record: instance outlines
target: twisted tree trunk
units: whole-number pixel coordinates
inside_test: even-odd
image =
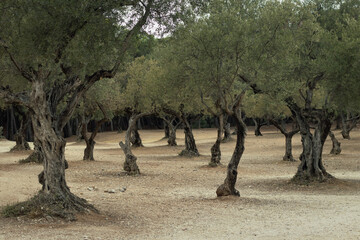
[[[140,174],[140,171],[138,166],[136,162],[137,161],[137,157],[132,153],[130,143],[131,145],[131,134],[134,128],[136,128],[136,124],[137,120],[144,116],[149,115],[151,114],[149,113],[133,113],[129,119],[128,129],[127,130],[125,136],[125,143],[121,141],[120,140],[119,144],[125,155],[125,161],[123,167],[123,168],[127,173],[131,175],[135,175]]]
[[[133,130],[132,128],[130,140],[132,148],[133,147],[143,147],[142,141],[136,125],[135,123],[135,127]]]
[[[168,136],[167,135],[168,140],[168,142],[167,140],[169,146],[177,146],[176,137],[176,131],[179,126],[181,123],[182,122],[175,123],[176,117],[174,116],[169,119],[166,117],[163,118],[164,123],[166,127]]]
[[[234,118],[236,123],[236,131],[237,135],[236,144],[232,157],[228,165],[227,170],[227,176],[223,184],[219,186],[216,192],[217,196],[227,196],[229,195],[240,196],[240,195],[239,191],[235,189],[235,186],[237,178],[238,171],[237,170],[240,160],[245,149],[244,144],[246,132],[246,127],[241,118],[238,114],[234,114]]]
[[[336,138],[333,132],[331,131],[330,130],[329,135],[332,141],[332,150],[331,148],[330,154],[332,154],[337,155],[341,153],[341,145],[340,143]]]
[[[346,139],[351,140],[350,133],[354,127],[355,128],[359,120],[359,116],[357,116],[351,119],[350,114],[351,113],[347,113],[347,114],[346,118],[343,113],[341,113],[342,127],[342,132],[341,132],[344,139]]]
[[[190,124],[185,116],[184,117],[183,115],[182,120],[184,126],[185,140],[185,149],[178,155],[185,156],[189,156],[191,157],[196,156],[200,156],[196,145],[194,135],[193,137],[192,129]]]
[[[217,132],[217,137],[216,141],[212,147],[211,150],[211,159],[209,165],[209,166],[214,167],[220,165],[221,155],[220,145],[222,140],[223,131],[224,127],[224,119],[222,115],[221,114],[218,118],[219,120],[219,124]]]

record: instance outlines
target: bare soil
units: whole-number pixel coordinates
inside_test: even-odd
[[[201,157],[192,158],[178,157],[184,146],[168,147],[162,130],[144,130],[140,131],[145,147],[132,150],[138,158],[141,176],[127,176],[122,169],[124,156],[117,142],[124,139],[124,135],[113,132],[98,134],[94,154],[96,161],[92,162],[82,161],[85,144],[76,142],[74,137],[67,139],[66,157],[69,163],[66,178],[72,192],[86,199],[100,210],[101,214],[91,214],[79,215],[77,222],[66,222],[54,218],[32,219],[22,217],[14,218],[0,218],[0,239],[360,239],[360,129],[355,129],[351,134],[352,140],[343,140],[339,131],[334,131],[342,146],[342,153],[337,156],[330,155],[331,141],[327,140],[324,151],[324,160],[326,168],[337,179],[329,182],[306,185],[294,185],[289,181],[295,173],[299,162],[282,162],[285,149],[285,139],[275,128],[263,127],[263,137],[255,137],[252,128],[249,129],[243,157],[240,161],[237,187],[242,197],[230,197],[216,198],[215,190],[223,182],[226,172],[226,165],[230,159],[235,142],[231,141],[221,145],[223,165],[216,168],[206,166],[210,160],[210,149],[216,137],[216,129],[207,129],[193,130]],[[42,165],[32,164],[19,164],[18,160],[27,157],[30,152],[9,153],[15,142],[0,140],[0,206],[28,199],[41,189],[36,177],[42,169]],[[295,135],[293,141],[294,146],[293,153],[297,159],[301,151],[300,135]],[[178,129],[178,144],[184,144],[184,134]]]

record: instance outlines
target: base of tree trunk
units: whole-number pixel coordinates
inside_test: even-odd
[[[294,162],[296,161],[292,155],[284,155],[283,157],[283,161],[287,161]]]
[[[347,139],[350,140],[351,138],[349,132],[342,131],[341,133],[343,138],[343,139]]]
[[[196,151],[188,150],[185,149],[183,150],[179,153],[179,156],[192,157],[197,157],[201,155]]]
[[[137,157],[131,154],[127,154],[126,157],[123,167],[123,168],[129,176],[130,175],[139,175],[140,173],[139,167],[138,166],[136,162],[137,158]]]
[[[168,138],[168,142],[167,140],[168,144],[168,146],[177,146],[177,143],[175,139],[173,138]]]
[[[228,184],[223,183],[225,184],[220,185],[216,191],[216,193],[218,197],[225,196],[236,196],[240,197],[240,192],[234,188],[230,189]]]
[[[326,172],[325,172],[321,174],[313,174],[309,175],[306,171],[300,172],[298,171],[295,176],[291,179],[291,181],[298,184],[303,185],[309,184],[311,182],[324,182],[331,179],[334,179],[334,177],[330,174]]]
[[[341,152],[341,148],[340,147],[338,148],[332,148],[330,152],[330,154],[337,155],[339,155]]]
[[[19,160],[19,163],[23,164],[26,163],[36,163],[40,164],[43,163],[43,159],[37,151],[33,151],[26,159],[23,159]]]
[[[26,142],[22,143],[24,144],[17,144],[12,148],[11,148],[10,152],[19,151],[24,151],[31,150],[31,149],[28,143]]]
[[[61,218],[71,221],[76,220],[76,214],[83,213],[88,213],[93,212],[98,213],[98,210],[84,199],[78,197],[71,193],[63,194],[47,194],[42,191],[38,191],[40,192],[29,200],[5,207],[2,211],[2,215],[5,217],[9,217],[28,216],[32,218],[52,217]]]

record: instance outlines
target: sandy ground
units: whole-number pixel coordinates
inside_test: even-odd
[[[181,130],[178,131],[178,147],[166,147],[166,140],[162,140],[163,130],[146,130],[140,131],[145,147],[134,150],[142,175],[134,177],[125,175],[122,170],[124,156],[118,145],[124,134],[112,133],[98,133],[94,162],[82,162],[84,143],[76,143],[73,138],[68,139],[66,154],[70,166],[66,173],[67,181],[73,193],[86,199],[100,210],[100,216],[95,214],[78,216],[78,222],[65,222],[53,219],[0,218],[0,239],[360,239],[360,129],[353,130],[351,140],[341,140],[339,131],[334,131],[342,144],[343,152],[338,156],[330,156],[331,141],[327,140],[324,152],[324,161],[328,171],[336,177],[337,181],[307,186],[292,185],[289,181],[296,171],[299,162],[282,162],[285,140],[279,132],[272,128],[263,127],[263,137],[255,137],[250,127],[246,141],[246,149],[240,163],[237,187],[241,194],[241,198],[233,197],[216,198],[215,190],[225,179],[226,166],[231,156],[235,141],[222,144],[222,161],[224,165],[216,168],[207,167],[210,155],[210,148],[216,136],[216,129],[193,130],[201,156],[197,158],[184,158],[177,155],[183,148],[184,136]],[[28,152],[8,153],[14,142],[0,140],[0,206],[25,200],[35,194],[41,188],[37,181],[37,175],[42,169],[42,165],[30,164],[19,165],[17,161],[28,156]],[[296,135],[293,141],[294,147],[293,152],[296,157],[301,153],[300,135]],[[115,190],[115,193],[107,193],[106,190]],[[126,186],[126,192],[119,191]]]

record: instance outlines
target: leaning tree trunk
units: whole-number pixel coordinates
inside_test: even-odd
[[[217,137],[216,141],[212,147],[211,148],[211,159],[209,165],[209,166],[214,167],[220,165],[221,155],[220,144],[222,140],[222,139],[224,120],[222,115],[221,114],[218,118],[219,120],[219,124],[217,132]]]
[[[20,125],[20,127],[17,132],[14,136],[16,143],[16,145],[10,150],[11,152],[16,151],[30,150],[30,147],[28,143],[25,139],[27,128],[29,121],[28,117],[23,114],[22,119]]]
[[[191,156],[189,157],[196,156],[200,156],[195,141],[189,121],[187,120],[185,116],[184,117],[183,115],[182,120],[184,126],[185,140],[185,149],[178,155],[183,156]]]
[[[127,130],[125,136],[125,143],[121,142],[120,140],[119,144],[123,151],[125,155],[125,161],[123,167],[123,168],[127,173],[131,175],[135,175],[140,174],[140,171],[138,166],[136,162],[137,161],[137,157],[132,153],[130,143],[131,145],[131,135],[132,131],[136,128],[136,124],[137,120],[144,116],[149,115],[149,113],[144,113],[140,114],[132,114],[132,115],[129,119],[128,129]]]
[[[332,141],[332,148],[330,154],[332,154],[337,155],[341,153],[341,145],[340,143],[336,138],[332,131],[331,132],[330,130],[329,135]]]
[[[246,127],[241,118],[241,117],[237,116],[237,114],[234,114],[234,118],[236,122],[237,135],[236,144],[232,157],[228,165],[227,170],[227,176],[223,184],[219,186],[216,192],[217,196],[227,196],[229,195],[240,196],[240,195],[239,191],[235,189],[235,186],[237,178],[238,171],[237,170],[240,160],[245,149],[244,144],[246,132]]]

